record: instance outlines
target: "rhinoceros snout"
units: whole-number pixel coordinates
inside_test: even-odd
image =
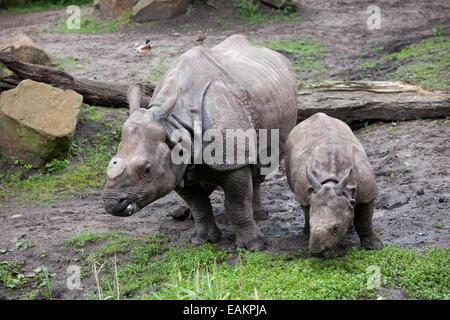
[[[314,256],[320,256],[332,248],[332,246],[333,238],[325,228],[314,228],[311,232],[309,243],[309,249],[310,253]]]

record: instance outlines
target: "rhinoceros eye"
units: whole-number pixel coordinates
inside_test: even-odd
[[[332,234],[336,234],[339,228],[339,224],[335,224],[330,230],[330,231]]]
[[[152,169],[151,165],[149,164],[145,166],[144,172],[147,176],[148,175],[151,173]]]

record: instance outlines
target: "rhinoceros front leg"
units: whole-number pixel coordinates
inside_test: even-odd
[[[218,242],[221,236],[221,232],[215,222],[209,197],[209,194],[204,190],[200,184],[197,184],[192,186],[187,186],[183,188],[176,188],[175,191],[180,195],[190,208],[195,222],[195,231],[191,238],[191,243],[195,246],[201,245],[203,241],[215,243]]]
[[[228,172],[225,176],[223,183],[223,187],[225,195],[225,208],[227,212],[231,217],[231,221],[235,228],[236,234],[236,245],[239,247],[243,247],[250,251],[261,250],[264,248],[264,243],[262,234],[259,228],[256,224],[253,217],[252,199],[253,195],[253,186],[250,168],[248,166],[234,171]]]
[[[253,196],[252,200],[253,216],[255,220],[267,220],[268,218],[268,212],[264,207],[261,200],[260,187],[261,183],[263,182],[265,177],[263,176],[257,176],[252,178],[253,186]]]
[[[176,220],[185,220],[189,218],[193,218],[191,210],[188,206],[183,205],[179,205],[176,209],[169,213],[170,216]],[[202,188],[209,197],[216,188],[216,186],[211,184],[204,183],[200,183],[200,184]]]
[[[353,223],[361,241],[361,247],[370,250],[377,250],[382,248],[382,242],[375,233],[373,229],[372,221],[374,206],[373,201],[367,203],[361,203],[355,206],[355,215]]]

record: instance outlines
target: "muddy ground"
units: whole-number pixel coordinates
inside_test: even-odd
[[[153,26],[136,25],[132,30],[92,35],[44,33],[40,31],[54,21],[67,17],[64,10],[28,13],[17,16],[9,14],[0,14],[0,42],[23,29],[42,47],[55,57],[74,56],[79,63],[78,67],[70,71],[73,75],[102,80],[134,81],[145,75],[150,63],[154,67],[168,64],[178,55],[192,47],[198,34],[207,30],[205,45],[212,46],[233,33],[242,33],[252,40],[266,41],[310,39],[324,44],[327,49],[324,55],[325,70],[320,75],[321,79],[348,79],[356,77],[352,69],[362,62],[361,55],[376,47],[397,48],[431,35],[433,25],[440,24],[444,34],[449,35],[449,1],[376,1],[382,12],[381,31],[368,31],[366,25],[366,9],[373,1],[311,1],[301,1],[305,8],[300,13],[302,21],[252,26],[244,25],[235,17],[230,4],[220,4],[218,12],[196,1],[188,14]],[[354,132],[361,141],[374,168],[380,192],[375,204],[374,226],[384,243],[409,248],[422,248],[436,246],[448,248],[450,244],[450,144],[449,140],[450,120],[420,120],[394,123],[376,123]],[[17,259],[25,263],[23,268],[30,271],[43,263],[36,258],[43,248],[48,252],[47,260],[51,268],[60,269],[59,265],[50,262],[59,256],[54,245],[85,230],[96,233],[113,230],[140,236],[161,233],[167,235],[174,245],[184,244],[193,230],[193,220],[175,221],[168,214],[182,202],[175,193],[171,193],[130,218],[118,218],[106,214],[102,206],[99,193],[81,197],[68,197],[44,206],[29,203],[17,207],[5,200],[0,210],[0,247],[11,247],[10,239],[24,235],[37,245],[31,249],[0,254],[0,261]],[[291,252],[307,247],[307,239],[303,235],[304,217],[287,184],[283,162],[278,171],[268,176],[262,187],[263,201],[270,213],[269,220],[257,221],[267,240],[270,253]],[[223,236],[218,245],[223,248],[234,248],[234,237],[232,228],[223,207],[223,192],[215,191],[211,196],[215,215]],[[152,54],[143,60],[134,53],[135,44],[144,42],[148,37],[153,45]],[[340,246],[340,251],[352,246],[359,247],[358,235],[352,230]],[[230,28],[223,29],[212,22],[213,17],[231,20]],[[297,76],[302,80],[314,80],[310,73],[300,69]],[[59,298],[83,298],[61,289]],[[57,281],[65,282],[65,269],[57,273]]]

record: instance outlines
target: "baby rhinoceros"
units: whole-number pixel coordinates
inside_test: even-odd
[[[309,234],[309,250],[314,255],[320,255],[333,248],[344,238],[352,222],[360,238],[362,247],[366,249],[378,249],[382,248],[382,242],[374,232],[372,224],[373,206],[378,190],[373,170],[368,160],[362,145],[345,123],[322,113],[317,113],[296,126],[289,134],[286,145],[286,170],[288,182],[305,214],[305,232]]]

